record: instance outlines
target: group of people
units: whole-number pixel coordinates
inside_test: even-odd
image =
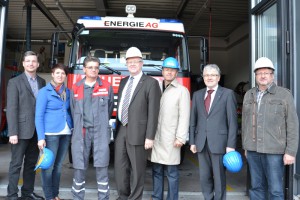
[[[224,154],[235,150],[238,130],[237,119],[237,104],[234,92],[219,85],[221,74],[219,67],[214,64],[206,65],[203,70],[203,79],[206,87],[194,93],[191,107],[189,91],[176,80],[180,66],[175,58],[169,57],[164,60],[162,66],[163,80],[159,81],[142,73],[143,59],[141,51],[135,47],[130,47],[126,53],[126,64],[130,75],[121,80],[118,93],[114,158],[114,172],[119,200],[131,200],[142,199],[145,179],[147,160],[152,161],[153,192],[151,199],[162,200],[164,196],[164,174],[168,181],[168,200],[178,200],[180,149],[186,142],[189,133],[190,151],[198,155],[200,180],[203,195],[206,200],[226,200],[226,172],[222,161]],[[52,68],[52,81],[46,85],[45,81],[36,74],[39,65],[37,54],[31,51],[26,51],[23,58],[24,73],[10,80],[7,89],[7,117],[12,156],[9,171],[9,182],[7,190],[7,200],[24,199],[45,199],[34,193],[35,166],[40,151],[47,147],[54,153],[55,161],[49,169],[42,170],[42,186],[46,200],[59,200],[59,187],[62,164],[71,143],[74,173],[71,191],[74,199],[83,200],[85,195],[85,179],[91,152],[93,153],[93,166],[95,167],[98,193],[98,199],[109,199],[109,187],[108,168],[110,157],[110,130],[109,121],[114,107],[112,86],[106,81],[99,78],[100,59],[90,56],[86,57],[83,63],[84,78],[72,86],[70,91],[64,84],[68,69],[60,63]],[[297,153],[299,134],[298,119],[292,95],[289,90],[276,85],[274,81],[274,65],[268,58],[262,57],[257,60],[254,69],[256,85],[245,94],[243,105],[242,140],[251,175],[250,199],[257,200],[268,198],[273,200],[284,198],[283,186],[284,166],[293,164]],[[21,197],[18,197],[18,180],[23,166],[23,184],[21,188]]]

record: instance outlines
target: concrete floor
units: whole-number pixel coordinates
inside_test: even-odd
[[[180,183],[179,187],[180,191],[179,195],[181,200],[203,200],[199,181],[198,164],[197,157],[188,150],[187,149],[185,156],[185,161],[179,166],[180,174]],[[231,173],[227,173],[227,199],[232,200],[246,200],[250,199],[246,195],[246,168],[244,164],[242,171],[235,174]],[[0,144],[0,156],[1,160],[0,175],[0,199],[4,199],[6,195],[6,191],[8,180],[8,171],[10,159],[10,144]],[[68,158],[66,158],[63,168],[61,182],[60,197],[63,199],[72,199],[71,192],[70,194],[73,174],[72,165],[70,163]],[[86,183],[86,199],[97,199],[97,194],[95,176],[95,171],[91,164],[87,174]],[[143,199],[150,199],[152,189],[151,164],[148,165],[146,172],[146,178]],[[114,178],[113,167],[113,163],[112,161],[109,167],[110,186],[111,192],[110,199],[115,200],[117,197],[116,187]],[[40,169],[37,172],[35,186],[35,193],[42,195],[43,193],[41,187]],[[18,183],[22,184],[22,178]],[[166,181],[165,183],[165,189],[167,188]]]

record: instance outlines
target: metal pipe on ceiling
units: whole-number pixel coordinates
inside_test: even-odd
[[[63,13],[72,24],[74,27],[75,24],[71,17],[69,15],[59,1],[60,0],[56,0],[56,4],[60,11],[63,12]]]
[[[41,0],[34,0],[34,4],[47,18],[51,23],[61,31],[64,31],[64,34],[67,39],[71,40],[71,39],[70,35],[66,33],[66,31],[61,25],[57,19],[55,17],[47,8],[43,3]]]
[[[26,6],[27,10],[26,27],[26,51],[30,51],[31,49],[31,28],[32,24],[31,26],[32,18],[32,2],[28,0],[29,1],[25,1]]]
[[[179,18],[177,19],[181,18],[183,12],[187,5],[189,1],[190,0],[182,0],[176,12],[176,18]]]
[[[204,12],[207,8],[207,6],[210,1],[211,0],[206,0],[206,1],[203,5],[194,16],[190,25],[188,26],[191,27],[187,30],[187,34],[189,34],[193,27],[196,27],[197,22],[199,21],[200,17]]]
[[[107,0],[95,0],[96,10],[99,16],[105,16],[107,15],[107,11],[108,5]]]

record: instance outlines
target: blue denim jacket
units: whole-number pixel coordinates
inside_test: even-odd
[[[279,154],[288,154],[292,156],[296,155],[298,147],[299,129],[299,125],[298,118],[292,95],[288,89],[280,87],[273,83],[273,84],[262,98],[259,110],[257,110],[257,88],[250,89],[244,96],[242,116],[242,136],[243,148],[246,150],[255,151],[260,153]]]

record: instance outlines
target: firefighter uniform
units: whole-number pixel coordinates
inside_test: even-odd
[[[85,191],[85,174],[88,167],[90,151],[93,153],[94,165],[96,169],[96,173],[98,189],[98,199],[108,199],[109,195],[108,174],[110,133],[109,120],[113,110],[113,90],[110,84],[106,81],[102,80],[98,77],[95,84],[91,87],[85,84],[85,78],[74,85],[71,92],[71,108],[74,124],[74,129],[72,139],[72,151],[74,174],[73,184],[72,189],[73,199],[84,199]]]

